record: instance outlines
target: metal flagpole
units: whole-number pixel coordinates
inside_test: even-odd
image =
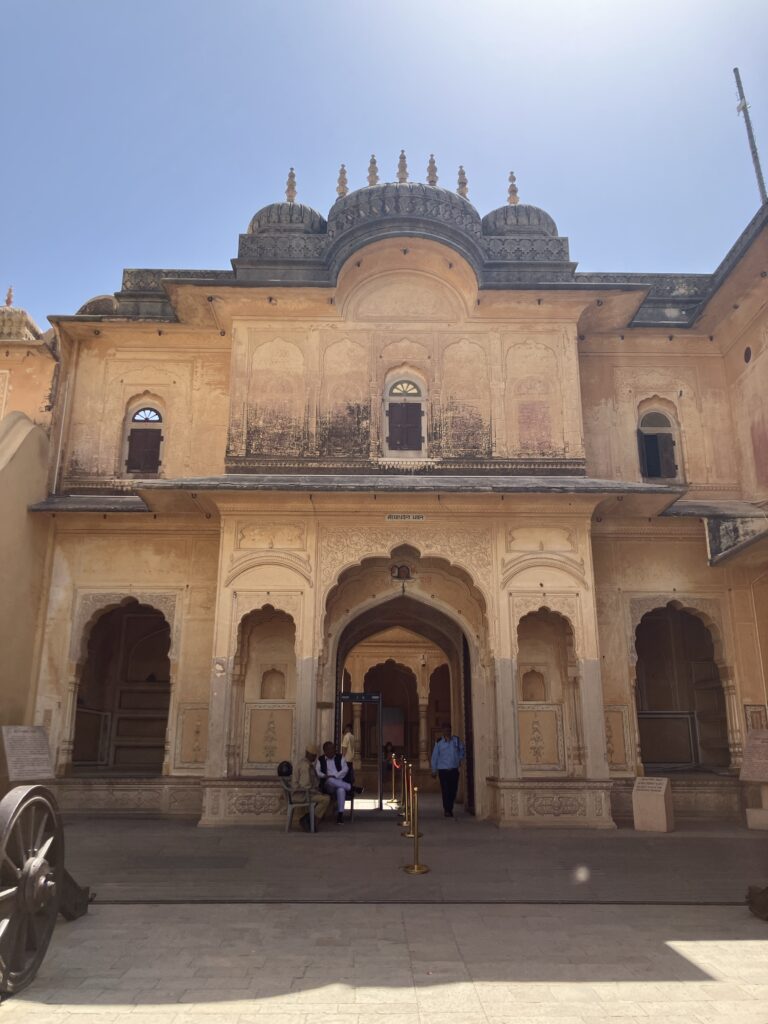
[[[752,127],[748,104],[746,100],[738,67],[733,69],[739,97],[739,103],[737,107],[737,113],[743,113],[752,158],[762,203],[768,203],[768,196]]]

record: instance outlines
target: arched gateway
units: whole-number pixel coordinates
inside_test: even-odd
[[[372,690],[371,670],[378,670],[382,687],[394,686],[399,672],[400,686],[405,688],[401,701],[383,695],[383,715],[390,713],[390,742],[416,764],[423,784],[430,785],[429,756],[442,721],[450,721],[454,732],[463,738],[468,752],[460,796],[468,811],[488,814],[485,780],[495,769],[495,682],[488,650],[488,630],[484,597],[467,572],[442,557],[423,557],[413,546],[401,545],[386,556],[368,558],[341,573],[327,598],[325,620],[326,649],[321,663],[319,736],[338,736],[341,723],[338,698],[341,692]],[[372,724],[361,710],[351,712],[363,755],[373,765],[378,752],[371,749],[373,736],[364,726]],[[389,675],[379,670],[390,662]],[[410,691],[406,680],[409,673],[413,680]]]

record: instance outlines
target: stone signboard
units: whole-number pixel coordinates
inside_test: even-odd
[[[744,782],[751,782],[764,784],[768,782],[768,729],[752,730],[747,733],[744,748],[742,766],[740,772],[740,780]]]
[[[0,731],[0,749],[3,759],[0,763],[0,775],[11,784],[48,781],[54,779],[54,771],[46,732],[42,726],[1,726]]]
[[[763,830],[768,830],[768,730],[752,730],[747,733],[740,776],[741,782],[756,783],[760,784],[761,802],[762,807],[746,809],[747,826],[752,829]]]
[[[634,828],[639,831],[668,832],[674,830],[674,819],[671,784],[669,778],[646,777],[636,779],[633,789],[633,806]]]

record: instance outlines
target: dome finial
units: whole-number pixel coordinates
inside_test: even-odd
[[[468,182],[463,165],[460,165],[458,172],[458,182],[457,193],[464,198],[467,198],[468,194]]]
[[[398,183],[406,183],[408,180],[408,172],[405,151],[401,150],[398,162],[397,173],[397,179]]]
[[[7,290],[5,301],[5,306],[9,308],[13,306],[13,287],[9,286]]]
[[[379,176],[376,158],[375,155],[371,155],[368,171],[368,176],[367,178],[369,186],[373,186],[379,183]]]
[[[438,181],[437,168],[434,156],[434,154],[430,154],[429,163],[428,161],[426,183],[431,186],[436,186]]]
[[[516,184],[516,176],[511,170],[509,175],[508,202],[511,205],[517,205],[519,202],[519,196]]]
[[[336,190],[339,197],[345,196],[349,191],[348,186],[347,171],[344,163],[341,163]]]
[[[287,179],[285,193],[287,202],[291,203],[295,202],[297,193],[296,184],[296,175],[293,167],[290,167]]]

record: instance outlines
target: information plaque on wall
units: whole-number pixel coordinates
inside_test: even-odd
[[[0,771],[10,783],[45,781],[53,779],[54,771],[46,731],[42,726],[1,726],[0,731],[0,742],[3,764],[0,764]]]

